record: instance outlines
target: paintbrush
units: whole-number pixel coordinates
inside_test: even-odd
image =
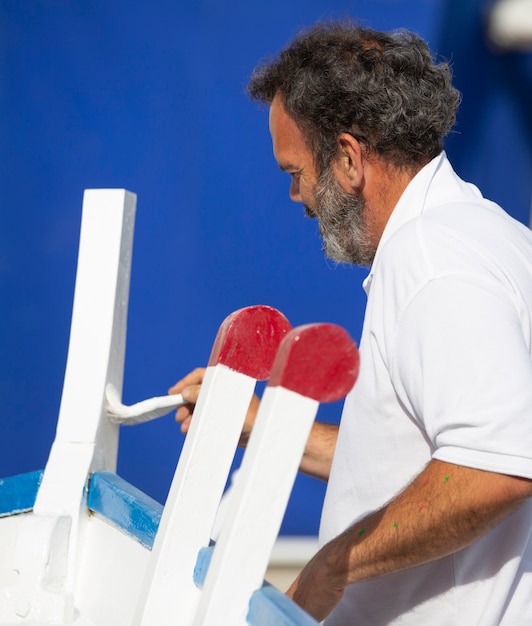
[[[106,407],[107,413],[112,422],[119,424],[132,425],[146,422],[167,414],[172,410],[187,403],[180,394],[153,397],[136,403],[131,405],[124,405],[121,401],[117,390],[110,382],[105,389]]]

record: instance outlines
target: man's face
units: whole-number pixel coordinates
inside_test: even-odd
[[[274,155],[281,169],[291,175],[290,198],[296,202],[303,202],[307,216],[318,218],[325,254],[336,261],[364,265],[371,265],[375,252],[363,220],[366,204],[361,193],[344,190],[338,181],[331,166],[318,178],[313,155],[295,121],[287,113],[279,95],[273,99],[270,111],[270,131],[272,138]]]
[[[275,96],[270,109],[270,131],[272,139],[274,155],[281,169],[291,175],[290,193],[290,199],[296,202],[302,202],[311,208],[314,200],[314,192],[317,185],[317,174],[313,156],[305,141],[304,137],[296,123],[286,112],[280,96]],[[314,216],[311,212],[310,217]]]

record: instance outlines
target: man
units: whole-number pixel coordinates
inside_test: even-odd
[[[409,33],[386,34],[346,23],[318,25],[297,37],[275,60],[255,70],[248,89],[254,99],[270,104],[270,129],[276,161],[291,177],[290,198],[304,203],[307,215],[318,218],[326,254],[339,261],[372,266],[364,285],[368,299],[360,347],[361,369],[357,384],[346,399],[340,427],[315,423],[300,469],[329,481],[320,526],[320,549],[287,593],[313,616],[331,626],[372,624],[511,625],[532,623],[532,303],[532,234],[455,174],[442,150],[442,140],[454,123],[459,96],[451,84],[448,65],[434,63],[425,42]],[[194,404],[203,375],[198,369],[173,387]],[[191,408],[181,408],[176,417],[187,431]],[[256,399],[247,418],[243,438],[249,433],[256,410]]]

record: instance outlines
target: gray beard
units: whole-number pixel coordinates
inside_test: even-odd
[[[369,235],[367,227],[363,219],[363,214],[366,207],[365,201],[360,193],[348,193],[340,186],[330,167],[326,172],[321,176],[314,196],[315,200],[315,208],[305,207],[305,211],[309,217],[318,217],[320,232],[323,242],[323,249],[326,256],[340,263],[349,263],[362,266],[371,266],[376,251]]]

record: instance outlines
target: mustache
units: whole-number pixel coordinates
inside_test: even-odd
[[[315,213],[313,209],[311,209],[309,205],[305,204],[304,203],[303,208],[304,212],[307,217],[313,219],[313,218],[317,218],[317,214]]]

